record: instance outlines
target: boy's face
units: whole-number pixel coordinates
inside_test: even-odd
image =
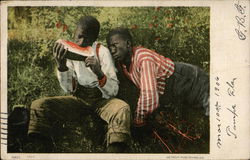
[[[124,62],[125,58],[128,56],[129,50],[128,40],[123,40],[125,39],[120,36],[121,35],[116,34],[112,36],[111,36],[109,40],[108,49],[109,47],[110,52],[116,62],[117,61]]]
[[[96,39],[95,35],[92,33],[87,32],[87,27],[86,25],[80,26],[82,25],[78,25],[75,32],[74,37],[74,42],[80,46],[82,47],[91,46],[92,46],[93,43]]]

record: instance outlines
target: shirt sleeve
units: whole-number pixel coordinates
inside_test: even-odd
[[[59,72],[61,71],[57,70],[57,77],[59,81],[61,88],[67,93],[71,93],[73,90],[72,82],[74,77],[74,73],[73,66],[72,62],[69,60],[67,60],[67,64],[68,70],[63,72]]]
[[[145,119],[158,107],[159,103],[159,97],[157,89],[156,72],[156,64],[152,61],[148,60],[144,60],[141,64],[139,69],[140,73],[140,94],[137,106],[135,115],[134,124],[139,126],[145,124]]]
[[[119,82],[116,75],[116,68],[115,68],[113,60],[108,49],[101,45],[99,53],[100,57],[99,58],[101,66],[102,72],[104,73],[105,77],[100,81],[99,82],[99,87],[101,91],[101,92],[105,93],[102,95],[107,96],[103,98],[108,98],[116,96],[118,92],[119,86]]]

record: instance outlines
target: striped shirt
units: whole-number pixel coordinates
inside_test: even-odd
[[[122,64],[123,71],[128,78],[140,89],[140,96],[137,105],[134,123],[138,125],[145,123],[145,119],[159,106],[159,96],[163,94],[165,89],[166,82],[166,78],[170,77],[174,71],[174,65],[173,61],[151,50],[141,47],[135,47],[133,50],[133,54],[131,58],[131,62],[129,70],[127,70],[126,66]]]

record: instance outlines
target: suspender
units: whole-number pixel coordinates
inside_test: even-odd
[[[99,49],[101,44],[99,42],[96,46],[96,54],[99,61]]]

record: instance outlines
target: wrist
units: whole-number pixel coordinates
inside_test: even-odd
[[[104,77],[105,76],[103,72],[101,71],[97,74],[98,80],[102,80]]]

